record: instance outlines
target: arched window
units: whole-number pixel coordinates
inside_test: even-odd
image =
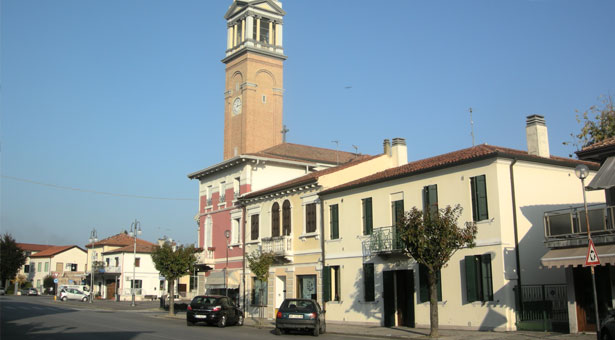
[[[282,228],[283,235],[290,235],[291,233],[291,205],[289,201],[285,200],[283,204],[282,211]]]
[[[271,236],[273,237],[280,236],[280,210],[279,205],[277,202],[273,204],[272,209],[272,221],[271,219],[272,227],[272,232]]]

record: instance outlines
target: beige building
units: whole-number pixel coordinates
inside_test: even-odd
[[[268,188],[244,195],[240,199],[241,205],[245,207],[245,251],[247,255],[257,252],[273,252],[276,256],[276,263],[270,269],[269,282],[261,283],[246,269],[246,285],[250,298],[248,312],[255,316],[258,312],[257,306],[266,305],[266,317],[274,318],[275,311],[286,297],[321,299],[322,293],[322,231],[321,227],[323,211],[318,195],[321,190],[379,171],[405,163],[407,159],[405,140],[395,139],[392,148],[388,140],[385,141],[385,152],[377,156],[361,156],[356,160],[343,165],[315,172]],[[265,286],[264,290],[260,290],[261,286]]]
[[[579,164],[588,164],[592,176],[598,168],[597,164],[549,155],[546,128],[542,116],[529,116],[527,124],[528,152],[489,145],[481,145],[413,162],[323,191],[320,195],[324,213],[324,268],[331,273],[329,281],[323,283],[324,289],[331,292],[326,302],[327,320],[387,326],[429,327],[429,316],[426,271],[412,259],[402,254],[393,226],[400,215],[411,208],[428,209],[459,205],[464,209],[458,224],[475,223],[478,229],[475,248],[458,250],[440,273],[439,294],[439,321],[442,328],[506,330],[516,330],[516,298],[513,288],[518,285],[556,285],[565,289],[554,290],[556,306],[564,314],[567,309],[564,269],[544,268],[539,261],[547,252],[543,223],[544,212],[555,207],[578,204],[582,198],[574,169]],[[589,202],[604,202],[604,194],[588,193]],[[332,237],[331,228],[339,229],[339,233]]]
[[[86,258],[87,254],[85,250],[75,245],[67,246],[50,246],[50,247],[30,255],[29,260],[29,279],[32,283],[32,285],[40,290],[43,288],[43,283],[46,276],[52,276],[58,279],[58,285],[67,284],[80,284],[85,277]]]

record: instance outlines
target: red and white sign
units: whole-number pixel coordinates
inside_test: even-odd
[[[596,249],[592,240],[590,239],[589,241],[588,250],[585,263],[585,266],[593,266],[600,265],[600,261]]]

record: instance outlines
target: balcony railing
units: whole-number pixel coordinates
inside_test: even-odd
[[[385,253],[400,252],[403,248],[401,240],[397,234],[396,229],[392,226],[388,226],[386,227],[374,228],[369,238],[365,240],[363,245],[364,251],[371,253],[380,254]]]
[[[105,266],[101,268],[101,272],[106,273],[121,273],[121,266]]]
[[[261,241],[261,247],[263,253],[267,252],[271,252],[275,254],[284,256],[288,255],[292,255],[292,236],[280,236],[276,237],[263,238]]]
[[[583,205],[564,209],[545,212],[544,216],[545,236],[547,239],[556,238],[573,238],[587,235],[587,225],[584,207]],[[615,206],[606,207],[604,204],[588,206],[588,212],[590,228],[592,235],[611,233],[615,232],[614,226]]]

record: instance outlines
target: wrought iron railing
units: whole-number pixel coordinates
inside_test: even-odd
[[[584,207],[585,206],[581,205],[564,209],[545,212],[544,217],[545,236],[547,239],[552,238],[567,238],[587,235],[587,225]],[[615,206],[606,207],[604,204],[588,206],[588,213],[590,229],[592,234],[597,233],[615,233],[614,221],[615,211]]]
[[[401,251],[403,248],[403,244],[396,231],[396,228],[392,226],[388,226],[386,227],[374,228],[371,235],[366,241],[369,248],[370,253],[375,253],[392,252]]]
[[[277,237],[273,237],[265,238],[261,239],[261,248],[262,252],[271,252],[277,255],[292,255],[292,236],[279,236]]]

